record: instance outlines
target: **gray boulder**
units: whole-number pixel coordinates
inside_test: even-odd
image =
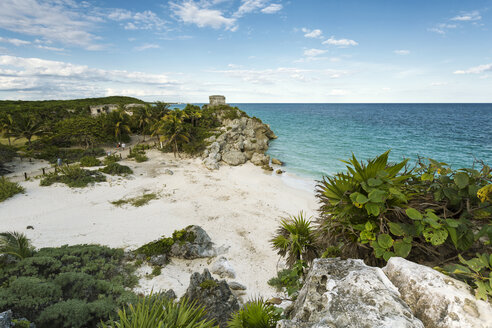
[[[13,327],[12,318],[12,312],[13,311],[10,310],[0,313],[0,328],[9,328]]]
[[[275,158],[272,158],[272,164],[282,166],[283,164],[284,163],[279,160]]]
[[[233,151],[225,152],[222,156],[222,160],[228,164],[234,166],[240,165],[245,163],[247,161],[247,157],[246,156],[243,152],[237,151],[231,150]]]
[[[158,266],[164,266],[166,265],[168,261],[167,256],[166,254],[162,254],[160,255],[155,255],[150,257],[149,262],[151,265]]]
[[[185,228],[185,232],[194,236],[191,241],[177,241],[171,246],[170,256],[179,258],[188,259],[192,259],[210,257],[215,256],[215,252],[213,247],[213,243],[207,233],[200,226],[192,225]]]
[[[476,299],[469,286],[462,282],[445,275],[429,267],[417,264],[399,257],[392,257],[383,269],[388,278],[398,289],[403,299],[427,328],[447,328],[470,327],[479,328],[492,327],[492,307],[489,303]]]
[[[190,284],[184,296],[191,301],[195,301],[206,309],[206,317],[209,319],[213,319],[218,323],[220,327],[227,327],[227,322],[231,317],[232,313],[239,309],[239,303],[237,297],[232,292],[227,283],[223,280],[219,281],[213,278],[208,270],[206,268],[202,274],[196,272],[191,275],[190,280]]]
[[[425,328],[421,321],[414,317],[409,307],[400,299],[398,291],[387,278],[380,268],[366,266],[362,260],[343,260],[337,258],[333,259],[316,259],[313,263],[312,267],[307,276],[304,284],[294,305],[292,313],[292,320],[282,320],[276,328],[299,327],[319,327],[340,328],[345,327],[414,328]]]
[[[260,166],[267,165],[269,162],[269,156],[261,153],[253,153],[253,154],[250,160],[254,165]]]
[[[212,266],[211,271],[222,278],[235,278],[236,274],[233,268],[229,262],[225,257],[221,257],[215,261]]]
[[[212,158],[208,157],[203,161],[204,166],[208,169],[211,170],[216,170],[220,168],[218,161]]]

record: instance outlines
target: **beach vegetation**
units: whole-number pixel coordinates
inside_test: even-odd
[[[2,263],[11,259],[20,260],[29,257],[33,255],[34,249],[30,241],[24,233],[14,232],[6,232],[0,233],[0,255]]]
[[[95,157],[93,156],[85,156],[80,159],[80,166],[85,167],[90,167],[99,166],[101,165],[101,161]]]
[[[198,306],[195,302],[190,302],[184,298],[177,302],[162,295],[156,294],[153,294],[139,298],[137,302],[123,308],[118,311],[118,320],[111,320],[102,324],[102,328],[154,328],[175,327],[198,328],[209,328],[216,327],[213,321],[205,318],[206,313],[203,307]]]
[[[112,175],[118,175],[123,176],[128,175],[133,173],[132,169],[129,167],[115,162],[111,162],[113,163],[108,164],[104,167],[99,169],[101,172]]]
[[[238,311],[234,313],[232,317],[227,324],[229,328],[275,328],[282,315],[282,309],[278,308],[271,304],[265,301],[261,298],[257,298],[249,301]]]
[[[58,168],[56,172],[49,173],[43,178],[41,179],[40,186],[49,186],[55,183],[63,183],[72,188],[81,188],[86,187],[90,184],[98,182],[102,182],[106,181],[106,177],[98,171],[94,171],[82,169],[79,165],[66,165]]]
[[[171,111],[164,116],[156,123],[154,133],[160,136],[159,139],[163,146],[164,147],[168,146],[172,148],[175,158],[179,152],[179,144],[183,142],[187,144],[190,140],[190,135],[184,123],[185,119],[190,118],[184,109],[183,111],[177,109],[172,111]]]
[[[167,237],[163,236],[155,241],[152,241],[142,246],[134,251],[137,254],[141,254],[145,255],[148,260],[151,256],[160,255],[169,255],[172,247],[175,243],[182,245],[187,242],[192,243],[195,241],[196,237],[195,233],[191,231],[187,228],[180,230],[175,230],[172,235],[172,237]]]
[[[295,298],[298,292],[302,287],[302,277],[306,264],[300,261],[295,264],[293,268],[289,269],[284,269],[277,272],[277,276],[270,279],[268,282],[269,285],[276,288],[278,292],[285,290],[288,296]]]
[[[210,289],[214,288],[218,286],[217,282],[213,279],[207,279],[200,283],[200,287],[203,289]]]
[[[122,199],[114,201],[110,203],[116,206],[131,205],[135,207],[139,207],[143,206],[147,204],[152,200],[156,199],[160,196],[156,193],[144,193],[143,195],[130,198]]]
[[[117,309],[125,306],[129,302],[136,300],[136,296],[128,290],[136,284],[138,280],[134,273],[135,268],[124,261],[124,250],[95,245],[77,245],[52,248],[44,248],[31,253],[16,261],[3,262],[0,268],[0,309],[10,309],[19,316],[24,317],[42,328],[80,327],[96,328],[101,321],[106,321],[117,314]]]
[[[12,182],[8,179],[4,177],[0,177],[0,202],[2,202],[9,198],[10,198],[19,193],[20,193],[24,192],[24,188],[17,183],[16,182]]]
[[[105,156],[103,160],[103,164],[107,166],[107,165],[118,162],[121,160],[121,157],[115,154],[111,154],[113,155]]]

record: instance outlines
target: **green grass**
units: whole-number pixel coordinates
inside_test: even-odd
[[[14,196],[15,194],[22,193],[24,190],[23,186],[22,188],[18,183],[15,183],[10,181],[4,177],[0,177],[0,202],[2,202],[9,198]]]
[[[103,168],[99,169],[101,172],[112,175],[117,175],[124,176],[130,174],[134,173],[133,172],[128,166],[121,165],[115,162],[109,164]]]
[[[139,207],[143,206],[147,204],[152,200],[157,199],[159,195],[156,193],[146,193],[141,196],[113,201],[110,203],[116,206],[131,205],[135,207]]]
[[[55,172],[47,174],[41,181],[40,184],[42,186],[49,186],[55,183],[63,183],[72,188],[81,188],[86,187],[90,184],[97,182],[102,182],[106,181],[106,177],[98,171],[91,171],[83,169],[79,165],[74,165],[68,166],[59,167],[59,172]]]

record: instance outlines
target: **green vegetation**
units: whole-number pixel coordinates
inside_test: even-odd
[[[121,157],[114,154],[112,155],[106,156],[103,161],[104,166],[105,165],[108,165],[114,163],[115,163],[121,160]]]
[[[217,287],[218,285],[216,281],[212,279],[207,279],[209,280],[204,280],[201,284],[200,282],[200,287],[203,289],[209,289]]]
[[[113,162],[108,164],[103,168],[99,169],[101,172],[112,175],[116,175],[125,176],[125,175],[132,174],[133,172],[130,167],[123,165],[121,165],[115,162]]]
[[[6,250],[3,246],[0,250],[1,259],[0,270],[0,309],[11,309],[18,316],[26,318],[41,328],[48,328],[69,327],[80,328],[84,327],[95,328],[101,322],[115,316],[117,309],[136,299],[134,294],[126,290],[134,286],[137,281],[133,267],[125,264],[123,250],[94,245],[63,246],[58,248],[44,248],[35,252],[27,239],[22,234],[14,233],[3,233],[1,238],[7,238],[11,248],[23,249],[23,251]]]
[[[150,147],[149,145],[139,144],[140,145],[136,145],[132,150],[131,148],[128,158],[132,158],[135,159],[136,162],[141,163],[139,162],[144,162],[148,160],[148,158],[145,154],[145,150],[150,149]]]
[[[12,197],[17,194],[20,193],[24,192],[24,188],[22,187],[17,183],[9,181],[9,180],[4,177],[0,177],[0,202],[2,202],[11,197]]]
[[[139,299],[137,303],[128,307],[118,311],[118,321],[111,320],[106,324],[102,324],[102,328],[159,328],[167,327],[206,328],[216,327],[213,322],[204,318],[205,310],[201,307],[197,306],[195,302],[189,302],[183,298],[178,302],[176,302],[163,296],[151,295]]]
[[[228,328],[275,328],[278,322],[281,318],[282,309],[276,307],[266,302],[263,299],[259,298],[247,302],[238,312],[234,313],[232,319],[228,323]]]
[[[192,231],[188,231],[189,227],[181,230],[177,230],[173,232],[172,237],[163,237],[157,240],[148,243],[135,250],[135,254],[142,254],[149,258],[155,255],[168,255],[171,250],[172,245],[175,243],[183,244],[187,242],[194,242],[196,237]]]
[[[9,162],[17,155],[17,152],[15,148],[11,146],[4,145],[0,143],[0,175],[3,175],[4,169],[3,164]]]
[[[277,273],[277,277],[271,278],[268,282],[269,285],[276,288],[278,292],[279,291],[285,290],[290,297],[296,296],[298,292],[302,287],[302,279],[303,271],[305,267],[302,262],[298,261],[292,269],[286,269],[282,270]]]
[[[101,166],[101,161],[95,157],[93,156],[85,156],[80,159],[80,166],[85,167]]]
[[[14,232],[4,232],[0,234],[0,263],[5,263],[9,261],[17,260],[21,260],[28,257],[32,256],[34,248],[31,244],[29,239],[22,233]]]
[[[115,201],[113,201],[110,203],[116,206],[121,206],[129,204],[135,207],[140,207],[145,205],[149,203],[150,201],[158,198],[158,194],[156,193],[145,193],[141,196],[133,197],[134,198],[123,199]]]
[[[104,150],[101,148],[86,149],[68,148],[61,148],[54,146],[42,146],[39,150],[33,149],[27,152],[27,154],[34,157],[34,158],[46,160],[53,164],[56,163],[58,158],[62,159],[62,163],[68,163],[78,162],[84,157],[89,156],[93,157],[100,156],[104,156]]]
[[[63,183],[70,187],[75,188],[80,188],[85,187],[96,182],[102,182],[106,181],[106,177],[97,171],[92,171],[83,169],[78,165],[68,165],[59,167],[57,172],[49,173],[41,180],[40,185],[43,186],[49,186],[55,183]]]

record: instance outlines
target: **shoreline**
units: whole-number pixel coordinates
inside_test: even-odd
[[[89,243],[134,249],[163,235],[170,236],[172,232],[193,224],[201,226],[210,236],[216,247],[225,251],[218,255],[226,257],[236,272],[236,279],[226,279],[230,281],[236,281],[247,286],[246,299],[256,296],[270,297],[276,294],[275,290],[267,285],[267,281],[276,275],[278,257],[269,244],[281,218],[296,214],[302,210],[313,216],[318,208],[313,189],[310,193],[305,182],[285,173],[281,176],[264,172],[261,168],[250,163],[235,167],[224,165],[217,171],[210,171],[203,166],[200,159],[174,159],[173,155],[152,150],[147,152],[150,161],[141,163],[125,160],[121,163],[134,169],[134,174],[125,178],[108,176],[108,182],[80,189],[71,189],[63,185],[44,187],[39,186],[39,180],[19,182],[26,188],[26,193],[15,196],[0,205],[0,216],[4,218],[0,224],[0,230],[25,232],[37,248]],[[199,260],[174,260],[163,268],[161,275],[150,279],[142,278],[138,290],[145,293],[155,290],[172,288],[180,296],[188,285],[191,273],[211,267],[216,258]],[[116,207],[109,202],[139,195],[144,192],[155,192],[159,194],[159,198],[142,207]],[[149,268],[141,267],[140,272],[144,275]],[[34,226],[34,230],[25,230],[28,225]],[[166,170],[174,171],[172,175],[166,174]]]

